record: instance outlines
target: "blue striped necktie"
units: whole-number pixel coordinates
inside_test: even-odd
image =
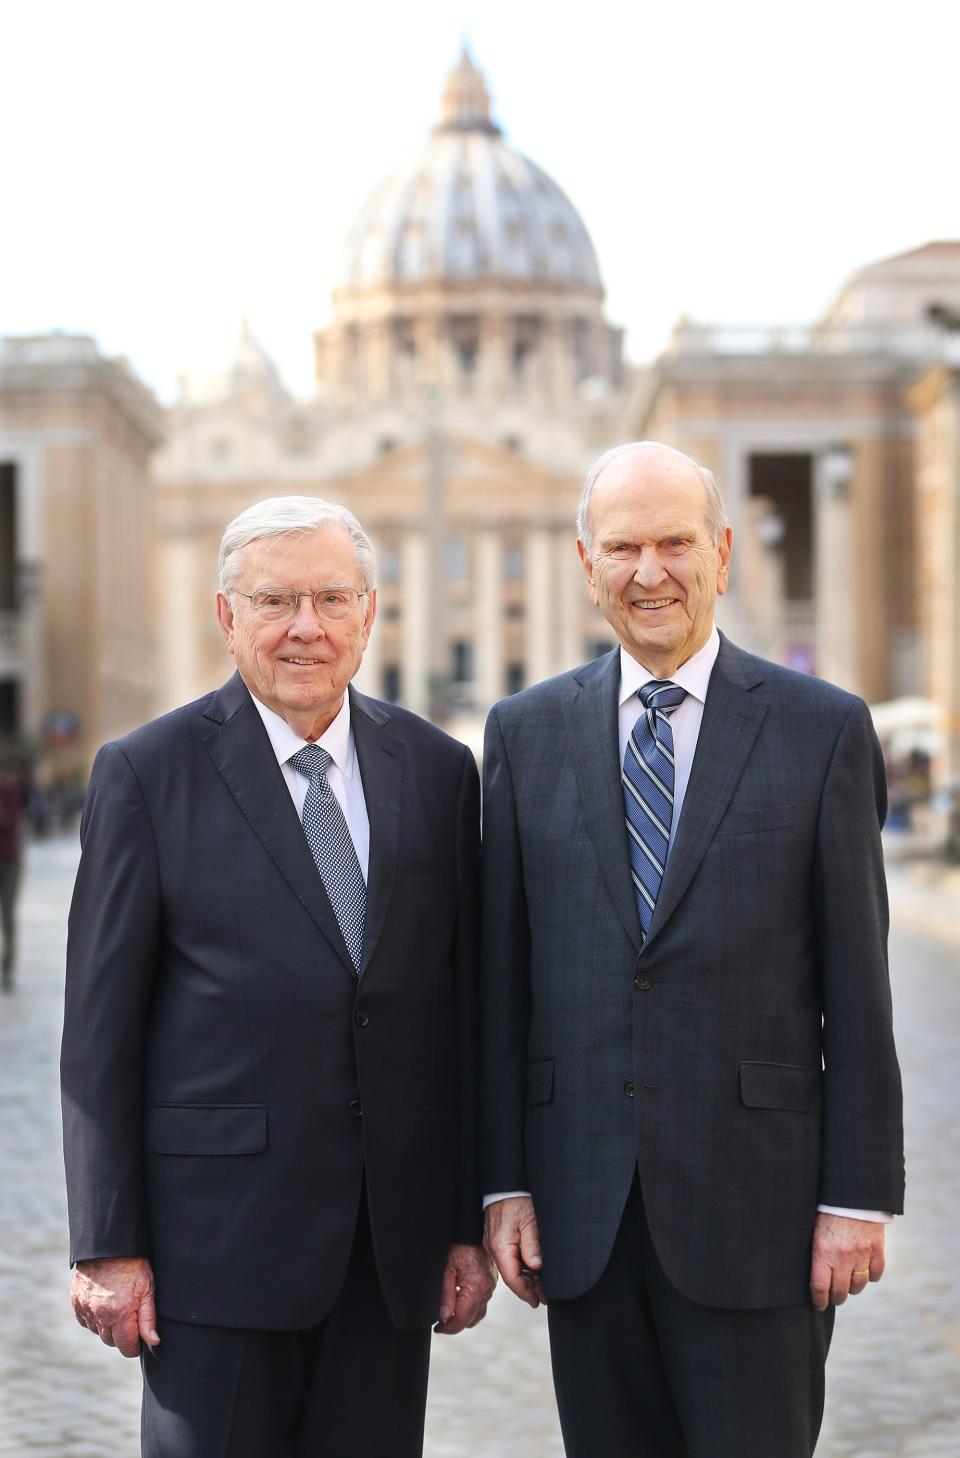
[[[639,689],[638,694],[644,710],[634,726],[625,751],[622,778],[630,865],[643,938],[648,934],[666,863],[674,806],[675,767],[670,716],[686,696],[686,690],[669,681],[651,680]]]
[[[319,745],[309,744],[290,757],[288,763],[309,781],[301,818],[305,834],[356,972],[361,970],[366,888],[355,847],[341,807],[328,782],[327,771],[332,761],[330,754]]]

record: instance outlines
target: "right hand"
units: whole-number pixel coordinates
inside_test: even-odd
[[[532,1197],[520,1196],[496,1201],[487,1207],[485,1214],[484,1248],[495,1261],[505,1284],[522,1300],[534,1308],[545,1302],[540,1275],[542,1263],[538,1225]]]
[[[124,1357],[137,1357],[142,1341],[152,1349],[161,1341],[157,1332],[153,1272],[146,1258],[119,1257],[83,1260],[76,1263],[70,1290],[70,1299],[77,1321],[88,1329],[98,1334],[106,1345],[116,1347]]]

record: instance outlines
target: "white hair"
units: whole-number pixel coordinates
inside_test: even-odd
[[[354,546],[357,567],[363,580],[364,589],[370,591],[376,586],[376,564],[373,546],[356,517],[344,506],[315,497],[299,496],[271,497],[254,504],[232,520],[224,531],[219,550],[218,585],[221,592],[228,595],[233,589],[240,570],[239,553],[253,542],[264,538],[297,535],[328,525],[341,525],[349,534]]]
[[[581,494],[576,521],[577,535],[583,546],[588,559],[592,557],[592,524],[590,512],[590,504],[593,491],[600,476],[607,466],[619,457],[643,447],[658,446],[662,449],[671,450],[675,449],[652,441],[641,441],[622,444],[612,448],[599,457],[588,471]],[[715,545],[719,543],[722,534],[727,524],[727,517],[721,493],[712,472],[695,458],[681,451],[674,452],[687,461],[696,469],[706,493],[706,519],[711,538]]]

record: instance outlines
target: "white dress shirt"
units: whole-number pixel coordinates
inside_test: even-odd
[[[673,735],[675,764],[674,807],[669,843],[672,848],[694,759],[710,679],[720,647],[719,633],[715,625],[706,643],[670,676],[670,681],[687,691],[687,696],[669,717]],[[642,686],[658,677],[620,647],[620,684],[618,702],[618,726],[620,761],[622,765],[630,735],[642,709],[636,694]],[[889,1213],[820,1205],[818,1211],[849,1217],[886,1223],[894,1219]],[[484,1196],[484,1208],[496,1200],[529,1193],[524,1191],[511,1191]]]
[[[345,694],[341,708],[332,722],[316,742],[331,756],[332,762],[327,771],[328,782],[342,809],[356,852],[363,878],[367,881],[369,857],[369,822],[351,725],[349,695]],[[290,758],[309,743],[296,734],[287,721],[251,693],[251,697],[261,717],[298,814],[301,819],[309,781],[288,763]]]

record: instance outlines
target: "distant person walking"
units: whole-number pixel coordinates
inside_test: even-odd
[[[23,786],[15,775],[7,771],[0,771],[0,939],[2,946],[0,957],[0,975],[2,979],[2,992],[7,993],[13,991],[16,948],[16,907],[20,884],[22,856],[22,826],[25,803]]]

